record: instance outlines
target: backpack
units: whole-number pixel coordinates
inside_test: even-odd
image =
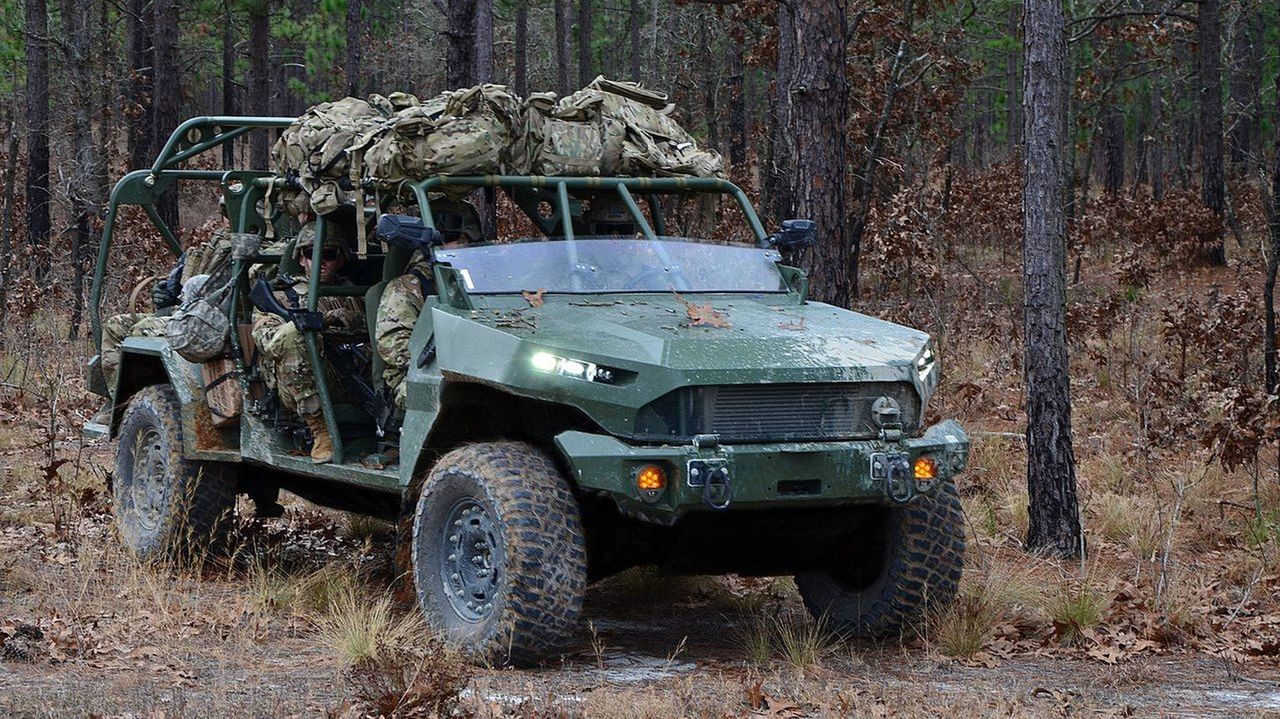
[[[367,101],[352,97],[347,97],[336,101],[323,103],[310,108],[283,132],[273,147],[272,154],[275,170],[280,175],[297,177],[313,211],[324,214],[337,208],[344,196],[338,185],[338,180],[351,174],[351,156],[348,149],[359,136],[382,123],[386,116]],[[296,210],[305,207],[295,195],[288,198],[289,207]],[[392,100],[384,98],[390,106]]]
[[[203,363],[221,356],[225,350],[230,329],[228,314],[234,283],[229,281],[219,286],[211,275],[201,274],[193,277],[184,285],[181,304],[171,316],[166,326],[165,340],[171,349],[190,362]]]

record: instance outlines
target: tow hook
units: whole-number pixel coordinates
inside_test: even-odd
[[[701,488],[701,496],[704,503],[709,507],[716,510],[726,509],[732,503],[733,487],[729,464],[726,459],[700,459],[687,461],[687,482],[690,487]]]
[[[906,456],[898,453],[878,453],[871,454],[871,475],[873,480],[883,482],[886,494],[891,501],[898,504],[905,504],[912,499],[914,491],[912,482],[913,476],[912,467]]]

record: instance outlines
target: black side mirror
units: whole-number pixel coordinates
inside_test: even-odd
[[[818,241],[817,227],[815,221],[802,219],[783,220],[781,230],[766,237],[767,245],[784,251],[796,251],[805,249],[816,245]]]
[[[420,250],[424,257],[429,256],[429,248],[445,244],[440,231],[426,225],[420,217],[388,214],[380,218],[376,228],[376,234],[382,240],[390,244],[413,250]]]

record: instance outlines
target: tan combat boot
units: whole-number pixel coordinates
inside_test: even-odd
[[[332,461],[333,455],[333,445],[323,413],[319,412],[303,416],[313,438],[313,444],[310,455],[313,463],[320,464]]]

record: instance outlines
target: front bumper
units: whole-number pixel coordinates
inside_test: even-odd
[[[660,524],[671,524],[688,512],[788,506],[889,505],[909,502],[917,496],[931,493],[940,483],[949,481],[967,465],[970,440],[957,421],[947,420],[930,427],[922,436],[891,443],[873,440],[855,441],[754,444],[711,444],[702,442],[685,445],[633,446],[608,435],[571,431],[557,435],[556,442],[579,488],[612,496],[624,514]],[[925,454],[936,460],[937,478],[928,483],[887,470],[900,457],[909,465]],[[636,475],[648,465],[658,465],[667,475],[666,487],[659,492],[643,493],[636,485]],[[708,468],[715,474],[710,487],[698,475],[706,476]]]

